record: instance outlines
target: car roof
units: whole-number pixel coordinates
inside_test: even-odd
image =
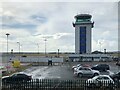
[[[110,66],[107,64],[97,64],[92,66],[97,66],[101,65]]]
[[[107,65],[109,64],[100,63],[102,64],[97,64],[100,65]]]
[[[78,68],[83,68],[92,69],[90,68],[85,66],[82,66]]]
[[[100,76],[109,77],[109,75],[98,75]]]
[[[110,76],[108,75],[100,75],[93,77],[95,79],[99,77],[106,77],[110,78]]]
[[[17,73],[13,73],[12,75],[19,74],[29,75],[29,74],[22,72],[15,72]]]
[[[115,73],[120,73],[120,71],[119,71]]]

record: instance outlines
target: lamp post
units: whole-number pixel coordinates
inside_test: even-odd
[[[13,49],[11,49],[11,62],[13,58]]]
[[[101,48],[102,43],[100,42],[99,41],[100,49],[100,61],[102,59],[101,54],[102,53]]]
[[[38,64],[39,62],[39,43],[37,43],[38,53]],[[37,61],[36,62],[37,64]]]
[[[104,49],[104,54],[106,54],[106,49]]]
[[[59,48],[58,50],[58,58],[59,56]]]
[[[19,47],[19,61],[20,59],[20,42],[17,42]]]
[[[8,70],[8,36],[11,34],[7,33],[6,32],[7,38],[7,72]]]
[[[52,38],[52,36],[44,36],[43,39],[44,37],[45,45],[45,55],[46,57],[46,52],[47,46],[46,41],[47,43],[47,39]]]
[[[46,38],[44,39],[45,43],[45,57],[46,55],[46,43],[47,39]]]

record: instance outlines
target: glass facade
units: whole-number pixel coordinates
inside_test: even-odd
[[[80,35],[79,33],[80,37],[80,54],[85,53],[86,53],[86,27],[80,27]]]
[[[76,22],[89,22],[91,20],[89,19],[76,19]]]

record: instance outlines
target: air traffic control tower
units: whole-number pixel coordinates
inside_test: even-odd
[[[75,27],[75,53],[78,54],[91,53],[91,28],[93,28],[94,24],[95,23],[91,21],[92,16],[88,14],[78,14],[80,15],[76,15],[75,18],[76,20],[74,24],[73,22],[73,27]]]

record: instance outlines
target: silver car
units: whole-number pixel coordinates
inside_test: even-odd
[[[111,79],[109,75],[98,75],[100,76],[96,76],[92,78],[87,80],[86,83],[87,87],[110,87],[110,85],[113,89],[114,87],[114,80],[113,82],[112,77]]]
[[[92,70],[91,68],[85,67],[79,67],[81,68],[76,68],[78,69],[74,70],[74,75],[80,77],[88,76],[91,77],[96,76],[100,74],[100,72],[96,70]]]
[[[76,68],[80,67],[81,65],[82,64],[79,64],[72,66],[72,70],[74,70]]]

